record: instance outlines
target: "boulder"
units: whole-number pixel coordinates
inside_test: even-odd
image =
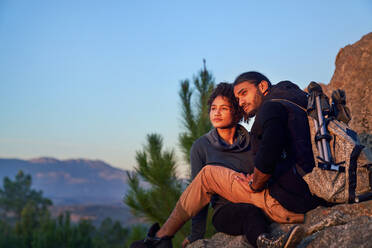
[[[372,47],[372,32],[371,32],[352,45],[348,45],[340,50],[336,58],[335,66],[336,66],[332,79],[327,87],[334,89],[339,88],[345,90],[347,98],[347,106],[351,109],[352,119],[350,123],[349,122],[351,128],[355,130],[359,133],[371,133],[372,129]]]
[[[352,118],[349,124],[350,127],[358,133],[363,144],[372,149],[372,67],[372,32],[362,37],[360,40],[353,44],[340,49],[335,62],[335,70],[332,79],[328,85],[322,85],[324,91],[330,97],[332,92],[335,89],[341,89],[345,91],[347,104],[351,112]]]
[[[254,248],[247,241],[244,236],[240,235],[241,236],[235,236],[229,235],[222,233],[217,233],[209,239],[201,239],[194,242],[187,246],[187,248],[210,248],[223,247],[227,248],[231,247],[238,248]]]
[[[297,246],[302,248],[319,247],[371,247],[372,241],[372,200],[366,202],[351,204],[342,204],[331,207],[319,207],[307,213],[305,217],[305,221],[301,226],[306,230],[301,243]],[[221,233],[217,233],[212,238],[199,240],[186,247],[191,248],[200,248],[223,247],[225,248],[252,247],[243,236],[233,236]],[[288,231],[294,224],[280,224],[274,223],[270,226],[271,234],[278,236]]]

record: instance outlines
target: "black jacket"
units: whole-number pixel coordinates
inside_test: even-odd
[[[308,123],[306,112],[294,104],[307,108],[307,94],[301,90],[298,86],[288,81],[283,81],[271,87],[269,94],[264,97],[263,102],[257,113],[251,132],[252,148],[255,158],[254,164],[257,169],[264,173],[272,175],[268,183],[270,195],[276,199],[287,209],[294,212],[304,213],[318,206],[320,202],[319,198],[312,195],[306,183],[298,173],[296,167],[306,172],[310,172],[315,165],[313,156]]]

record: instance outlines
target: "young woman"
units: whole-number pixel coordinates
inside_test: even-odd
[[[242,119],[244,112],[239,106],[234,96],[232,85],[227,83],[219,83],[211,95],[208,102],[210,120],[214,128],[194,142],[190,152],[190,158],[193,180],[205,166],[221,166],[245,175],[253,172],[253,155],[250,148],[250,140],[249,133],[238,122]],[[216,194],[212,194],[214,195],[208,199],[201,195],[193,195],[193,202],[197,204],[210,201],[214,211],[212,222],[217,231],[226,233],[232,235],[244,235],[253,246],[256,246],[258,240],[267,242],[282,243],[288,240],[290,235],[288,234],[275,240],[271,240],[265,237],[268,225],[267,219],[261,210],[256,206],[246,203],[232,203]],[[179,223],[184,223],[184,219],[189,219],[190,213],[184,213],[178,206],[182,200],[182,196],[176,207],[178,211],[173,211],[167,222],[158,233],[160,227],[156,224],[151,227],[146,240],[134,242],[130,248],[151,247],[172,247],[171,241],[171,237],[162,235],[162,233],[170,233],[175,234],[174,230],[180,228]],[[192,242],[203,237],[205,232],[207,215],[209,204],[198,212],[193,214],[191,235],[186,238],[183,243],[183,247]],[[202,187],[202,185],[195,185],[192,187]],[[166,230],[169,226],[173,230]]]

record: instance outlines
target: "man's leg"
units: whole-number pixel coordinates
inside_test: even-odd
[[[262,209],[266,215],[274,221],[281,223],[288,223],[303,222],[304,218],[304,214],[297,214],[287,210],[276,200],[270,196],[268,189],[255,193],[250,189],[249,185],[245,181],[237,180],[237,177],[242,176],[242,174],[221,166],[205,166],[194,179],[181,196],[178,203],[190,216],[194,216],[204,206],[209,203],[210,199],[213,194],[217,194],[223,197],[233,203],[250,203]]]
[[[267,189],[257,193],[252,192],[252,191],[247,183],[236,179],[241,174],[221,166],[205,166],[194,179],[190,185],[185,190],[177,203],[175,208],[165,224],[162,227],[156,235],[160,237],[165,236],[173,236],[185,222],[198,213],[205,205],[209,203],[210,199],[213,194],[217,194],[234,203],[250,203],[262,209],[273,221],[281,223],[294,223],[303,222],[304,218],[304,214],[297,214],[289,211],[279,204],[279,202],[270,196]]]
[[[232,235],[245,235],[250,244],[255,247],[257,246],[256,241],[260,234],[268,233],[268,222],[265,216],[261,210],[253,205],[244,203],[229,203],[219,208],[213,217],[212,222],[217,231],[226,233]]]

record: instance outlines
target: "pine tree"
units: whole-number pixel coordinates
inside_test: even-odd
[[[163,224],[171,213],[183,190],[183,185],[176,173],[176,164],[173,150],[167,151],[163,151],[163,141],[161,136],[157,134],[151,134],[147,136],[147,142],[142,151],[138,151],[136,155],[137,166],[135,168],[136,173],[128,174],[128,182],[130,189],[124,199],[124,201],[131,209],[136,216],[142,217],[150,223],[158,222],[159,224]],[[181,81],[181,88],[179,93],[182,103],[182,118],[184,130],[179,137],[180,146],[186,161],[189,162],[190,149],[194,141],[211,129],[207,103],[210,95],[214,87],[214,79],[211,73],[207,70],[205,60],[203,60],[203,69],[198,72],[197,76],[193,76],[193,87],[191,87],[188,79]],[[190,222],[188,222],[176,235],[173,241],[174,247],[179,247],[183,240],[190,232]],[[206,228],[210,230],[213,228]]]
[[[193,82],[194,88],[192,88],[188,79],[181,81],[181,87],[179,94],[182,104],[182,122],[184,130],[179,136],[179,141],[181,149],[184,155],[185,160],[189,163],[190,155],[190,149],[194,141],[201,136],[209,131],[212,127],[209,118],[208,107],[207,105],[208,99],[214,87],[214,76],[206,69],[206,62],[204,58],[203,63],[203,69],[198,72],[198,75],[193,77]],[[193,93],[196,88],[196,94]]]
[[[194,88],[191,88],[189,79],[181,81],[181,88],[179,92],[182,104],[182,120],[184,131],[179,136],[179,142],[181,150],[184,155],[184,160],[188,163],[190,163],[190,151],[193,143],[200,137],[211,130],[212,126],[209,118],[208,103],[209,97],[213,90],[215,85],[214,78],[211,72],[208,71],[206,67],[206,62],[203,58],[203,69],[198,72],[197,76],[193,76],[193,82]],[[216,232],[211,222],[211,212],[210,208],[206,225],[206,238],[211,236]],[[196,95],[194,91],[196,88]]]
[[[29,205],[33,205],[37,213],[41,215],[46,211],[48,206],[52,205],[52,201],[48,198],[44,198],[42,191],[38,191],[31,189],[32,179],[30,175],[25,175],[21,169],[17,174],[14,181],[13,181],[7,177],[4,178],[3,183],[3,189],[0,188],[0,208],[2,208],[5,213],[11,213],[15,214],[18,222],[20,220],[22,211],[25,206]]]
[[[137,166],[135,168],[136,173],[128,174],[130,190],[126,196],[125,199],[126,204],[131,207],[135,214],[138,216],[144,217],[148,222],[155,222],[164,223],[174,206],[182,192],[182,187],[181,182],[177,179],[176,170],[176,164],[173,151],[163,151],[163,142],[162,137],[158,134],[149,134],[147,137],[147,142],[142,151],[138,151],[136,155]],[[145,188],[140,186],[140,178],[150,186]]]
[[[124,201],[131,209],[135,215],[143,218],[150,223],[157,222],[162,225],[166,220],[174,207],[183,190],[182,183],[177,177],[176,168],[176,164],[173,150],[163,150],[163,138],[158,134],[149,134],[147,137],[147,142],[142,151],[138,151],[136,157],[137,165],[135,168],[136,173],[128,173],[129,185],[130,189],[125,197]],[[189,233],[182,229],[174,240],[175,244],[180,244],[185,236]]]

